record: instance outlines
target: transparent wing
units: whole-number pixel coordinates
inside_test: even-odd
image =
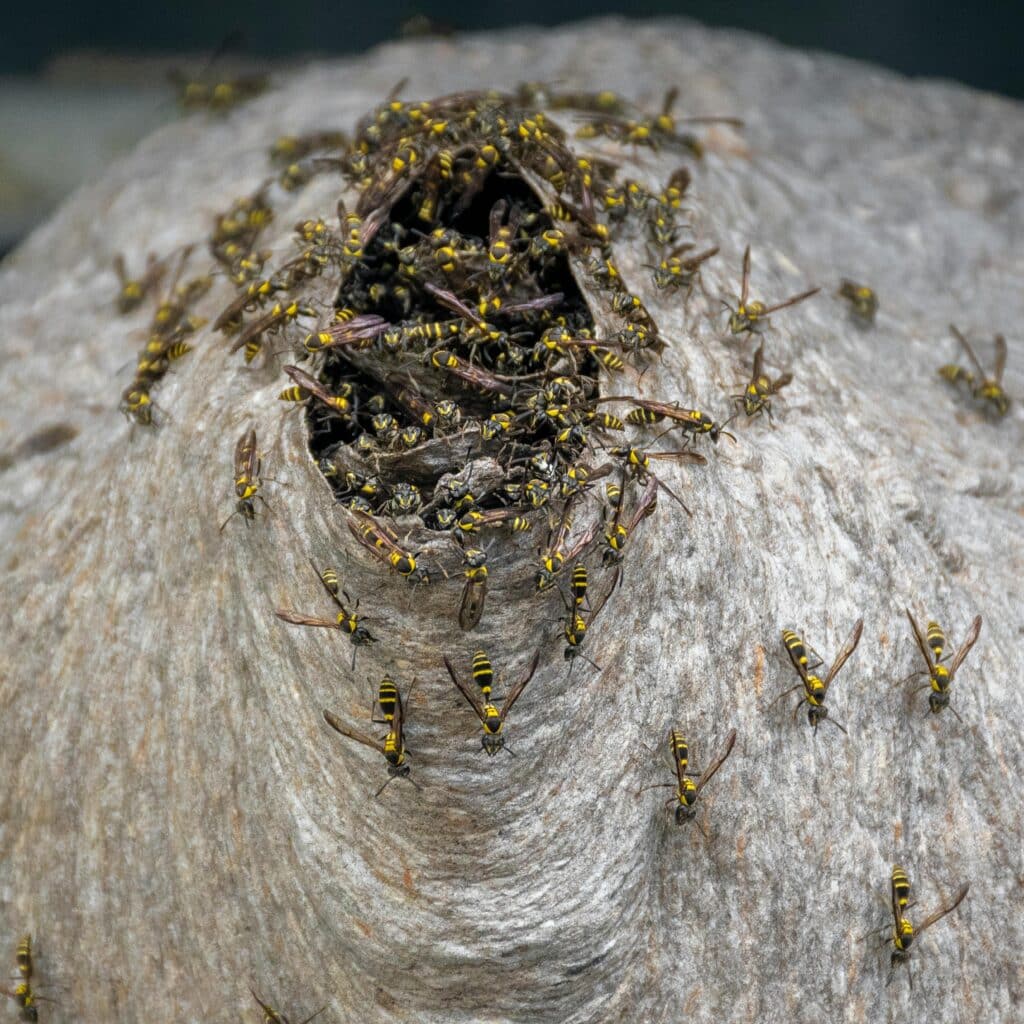
[[[501,710],[500,715],[503,722],[514,704],[532,678],[538,665],[540,656],[539,648],[535,653],[526,674],[517,681],[512,687],[507,695]]]
[[[863,630],[863,619],[858,619],[845,643],[835,659],[824,681],[826,692],[830,684],[857,647]]]
[[[969,889],[969,883],[964,883],[952,898],[951,900],[945,903],[937,910],[927,917],[921,924],[917,930],[918,937],[929,927],[957,908],[967,894]]]
[[[325,709],[323,712],[323,716],[328,725],[343,736],[356,741],[384,755],[384,748],[383,744],[355,730],[350,729],[333,713]],[[396,719],[400,716],[396,706]]]
[[[949,668],[949,675],[950,681],[954,677],[960,665],[977,640],[980,633],[982,623],[982,619],[979,614],[973,621],[966,637],[953,659]]]
[[[445,654],[444,661],[447,669],[454,683],[477,715],[481,722],[485,721],[485,716],[482,703],[478,695],[462,683],[448,658]]]
[[[907,617],[912,627],[918,647],[926,663],[929,673],[934,667],[930,650],[921,631],[909,609],[905,609]]]
[[[731,753],[736,739],[736,730],[732,729],[715,757],[700,777],[696,784],[696,793],[700,791],[716,773]]]

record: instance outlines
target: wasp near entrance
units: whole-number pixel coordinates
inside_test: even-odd
[[[957,718],[962,721],[957,711],[950,703],[950,689],[954,678],[962,663],[977,640],[981,630],[982,618],[979,614],[973,620],[966,637],[948,665],[942,663],[950,656],[945,652],[946,640],[944,633],[938,623],[930,621],[924,635],[909,609],[905,609],[919,649],[926,665],[926,672],[929,677],[928,682],[911,692],[915,693],[930,687],[929,708],[931,713],[937,714],[949,707]]]
[[[489,756],[493,756],[503,749],[513,753],[507,746],[502,731],[505,720],[517,700],[533,676],[539,663],[540,653],[538,648],[525,674],[511,686],[500,709],[490,701],[491,683],[494,675],[488,660],[485,667],[480,662],[481,651],[475,656],[473,664],[474,678],[479,684],[480,694],[476,693],[471,687],[460,680],[448,657],[444,656],[445,665],[455,685],[476,714],[482,724],[484,733],[481,739],[481,747]]]
[[[792,663],[801,679],[801,683],[779,694],[767,707],[772,707],[776,702],[802,687],[805,693],[794,709],[794,717],[803,704],[808,704],[808,720],[815,731],[822,721],[829,721],[846,734],[846,728],[830,716],[825,701],[829,687],[836,676],[857,647],[863,628],[863,619],[858,619],[845,643],[837,655],[823,680],[814,674],[806,659],[806,649],[798,636],[790,630],[783,630],[783,642]]]
[[[797,304],[820,292],[820,287],[814,287],[775,304],[767,305],[760,301],[749,299],[749,285],[751,262],[751,252],[749,244],[744,251],[741,290],[738,306],[734,309],[723,300],[723,304],[730,310],[728,325],[730,333],[739,335],[745,332],[761,333],[769,328],[771,323],[768,315]]]
[[[678,825],[693,818],[696,813],[696,802],[700,792],[721,767],[732,751],[736,738],[736,729],[731,730],[712,760],[694,783],[690,776],[698,774],[688,771],[688,744],[679,732],[673,729],[669,735],[669,744],[677,779],[675,784],[676,794],[666,802],[666,806],[676,801],[675,820]],[[663,783],[641,788],[638,793],[655,788],[674,788],[672,783]]]
[[[411,777],[404,740],[405,705],[397,687],[390,679],[385,678],[380,685],[378,699],[385,722],[389,725],[389,732],[380,740],[375,740],[356,730],[350,729],[333,713],[325,708],[323,716],[328,725],[343,736],[376,750],[383,755],[387,763],[388,778],[376,792],[378,797],[394,778],[405,778],[419,788]],[[409,694],[415,685],[415,678],[409,688]]]

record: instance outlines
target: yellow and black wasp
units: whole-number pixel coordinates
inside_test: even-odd
[[[152,253],[148,256],[145,270],[139,278],[129,277],[123,255],[118,254],[114,257],[113,266],[121,287],[117,299],[117,309],[122,314],[126,314],[137,308],[144,300],[148,294],[158,286],[166,271],[166,265],[164,261],[156,259]]]
[[[846,734],[846,728],[830,716],[825,701],[829,687],[838,673],[857,647],[863,628],[863,619],[858,619],[845,643],[837,655],[823,680],[812,672],[818,665],[809,665],[805,646],[798,635],[788,630],[782,630],[783,642],[792,663],[801,679],[801,683],[781,693],[769,704],[769,708],[779,700],[802,687],[805,693],[794,709],[794,717],[804,703],[808,704],[808,720],[815,732],[821,721],[829,721]]]
[[[979,614],[973,619],[966,637],[948,665],[942,664],[949,655],[945,653],[946,639],[940,626],[934,621],[929,621],[925,636],[908,608],[905,610],[918,646],[926,665],[926,673],[929,677],[928,682],[917,688],[911,694],[930,687],[929,702],[930,712],[936,714],[949,707],[957,718],[961,720],[956,708],[950,704],[950,688],[960,666],[977,640],[982,626],[982,618]]]
[[[629,538],[641,521],[653,513],[657,504],[658,485],[653,476],[648,482],[628,523],[621,522],[624,504],[621,498],[621,485],[619,489],[619,497],[613,502],[614,514],[610,525],[605,534],[605,547],[602,553],[602,560],[605,565],[618,564],[622,562],[624,548]]]
[[[686,288],[688,293],[696,282],[701,266],[719,252],[719,247],[715,246],[701,253],[694,255],[684,255],[687,250],[694,248],[692,242],[675,248],[653,268],[653,278],[655,286],[660,290]]]
[[[311,561],[313,569],[325,590],[339,610],[335,619],[328,619],[303,615],[287,609],[277,609],[275,613],[277,617],[290,624],[333,629],[337,629],[348,636],[353,647],[352,668],[355,667],[356,648],[377,641],[362,624],[357,613],[358,600],[350,610],[346,603],[352,600],[342,589],[339,596],[339,583],[336,573],[330,567],[320,572]]]
[[[479,548],[466,548],[463,552],[463,561],[465,581],[458,616],[459,626],[466,631],[470,631],[477,626],[482,616],[488,590],[488,579],[487,552]]]
[[[543,590],[551,585],[567,560],[571,561],[579,556],[593,540],[599,526],[595,523],[582,533],[569,550],[564,550],[572,524],[572,502],[568,500],[556,530],[541,558],[540,567],[536,576],[536,585],[538,590]]]
[[[749,284],[751,264],[751,252],[749,244],[744,252],[740,300],[735,310],[723,301],[723,305],[731,310],[728,326],[731,333],[738,334],[746,332],[761,333],[770,327],[769,315],[799,303],[820,292],[820,287],[813,288],[775,304],[767,305],[762,302],[749,300]]]
[[[905,871],[898,865],[893,865],[890,883],[890,898],[893,920],[892,943],[893,947],[890,958],[890,983],[896,967],[903,963],[907,964],[911,988],[913,987],[912,974],[910,970],[910,961],[913,945],[927,929],[957,908],[969,891],[969,883],[962,884],[950,900],[944,901],[938,909],[926,917],[916,929],[910,920],[904,915],[909,903],[910,883]]]
[[[582,658],[600,672],[602,668],[580,650],[588,630],[593,623],[618,585],[619,571],[617,567],[610,585],[595,607],[588,609],[583,608],[589,585],[586,568],[580,563],[574,567],[571,578],[571,601],[564,599],[568,613],[563,629],[566,646],[563,653],[565,660],[570,661],[569,674],[571,673],[577,658]],[[588,612],[584,618],[584,610]]]
[[[852,312],[856,319],[866,326],[873,325],[878,308],[879,302],[877,295],[872,288],[844,279],[841,283],[837,294],[848,301],[851,306]]]
[[[952,383],[957,384],[963,382],[969,387],[974,398],[987,403],[998,417],[1005,416],[1010,409],[1010,400],[1002,386],[1002,381],[1007,355],[1007,345],[1003,335],[997,334],[994,340],[995,360],[991,376],[987,375],[968,340],[954,325],[950,324],[950,329],[965,351],[976,373],[954,364],[948,364],[939,368],[938,373]]]
[[[250,428],[237,440],[234,456],[234,482],[237,499],[235,511],[219,526],[221,532],[235,515],[242,515],[247,522],[251,522],[255,516],[254,501],[258,498],[270,512],[270,507],[259,491],[261,484],[261,457],[258,449],[255,428]]]
[[[389,329],[389,323],[377,314],[361,314],[342,322],[338,322],[323,330],[308,334],[303,341],[303,348],[310,354],[351,345],[359,348],[368,347],[376,338]]]
[[[600,398],[600,402],[621,401],[632,403],[634,407],[626,416],[626,422],[636,426],[650,426],[668,419],[690,436],[707,435],[712,442],[717,443],[722,434],[735,442],[735,436],[724,429],[734,416],[719,424],[701,410],[684,408],[677,404],[645,399],[634,396],[608,396]],[[691,456],[688,461],[705,461]]]
[[[250,991],[256,1001],[259,1005],[264,1015],[264,1024],[290,1024],[289,1018],[277,1011],[266,1003],[256,994],[254,990],[250,987]],[[328,1007],[324,1006],[301,1022],[301,1024],[307,1024],[322,1013]]]
[[[415,583],[430,581],[429,572],[417,564],[415,555],[402,549],[388,533],[385,528],[379,525],[372,516],[358,511],[347,512],[349,528],[355,538],[373,554],[401,576]]]
[[[294,385],[282,391],[278,396],[279,400],[297,403],[306,401],[310,398],[315,398],[332,413],[348,421],[351,420],[351,386],[348,387],[349,394],[333,394],[312,376],[295,366],[286,365],[281,369],[294,381]]]
[[[732,396],[733,400],[741,404],[744,412],[749,418],[765,413],[772,423],[771,396],[777,394],[794,379],[792,373],[786,372],[773,380],[765,374],[763,364],[763,352],[764,344],[763,339],[754,354],[752,375],[742,394]]]
[[[232,353],[244,348],[246,361],[251,362],[262,348],[263,338],[266,333],[279,331],[288,323],[302,317],[316,317],[318,311],[293,299],[285,302],[277,302],[270,311],[243,327],[232,345]]]
[[[700,792],[714,776],[731,753],[736,739],[736,729],[731,730],[711,761],[695,782],[690,776],[698,773],[688,771],[688,744],[681,734],[673,728],[669,735],[669,746],[677,778],[676,784],[665,783],[642,787],[638,793],[655,788],[676,788],[675,796],[666,801],[666,806],[676,802],[675,821],[680,824],[692,819],[696,813],[696,803]]]
[[[382,739],[376,740],[348,727],[333,712],[324,709],[323,716],[328,725],[340,734],[380,752],[387,762],[388,778],[375,793],[377,797],[395,777],[407,779],[419,788],[411,777],[404,737],[405,705],[397,687],[389,678],[381,682],[378,699],[385,721],[389,726],[389,731]],[[410,694],[415,684],[415,678],[409,689]]]
[[[654,474],[650,467],[651,460],[661,460],[702,464],[706,462],[704,456],[686,449],[666,452],[650,452],[630,446],[616,446],[609,449],[609,454],[620,461],[629,474],[646,483],[652,480],[682,508],[687,515],[692,514],[681,498],[658,477]]]
[[[448,657],[444,656],[445,665],[455,685],[474,711],[482,724],[484,733],[481,739],[481,747],[489,756],[493,756],[503,749],[513,752],[507,747],[502,731],[504,723],[514,704],[532,678],[539,662],[540,653],[537,649],[525,674],[510,687],[500,710],[490,700],[493,671],[485,655],[481,661],[481,651],[474,658],[473,665],[474,677],[480,689],[480,695],[460,680]]]
[[[34,970],[31,935],[26,934],[19,942],[16,949],[16,965],[20,978],[13,989],[0,986],[0,993],[13,999],[19,1007],[19,1019],[24,1022],[38,1022],[38,1002],[55,1002],[55,1000],[36,994],[31,983]]]
[[[509,213],[508,201],[500,200],[492,207],[489,220],[488,273],[491,283],[497,285],[509,281],[512,277],[517,263],[516,240],[518,229],[518,216],[515,208]]]

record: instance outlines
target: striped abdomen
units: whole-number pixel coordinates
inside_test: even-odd
[[[488,657],[483,651],[478,651],[473,655],[472,668],[473,677],[486,701],[490,696],[493,680],[493,669]]]

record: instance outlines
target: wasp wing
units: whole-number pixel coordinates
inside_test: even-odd
[[[535,653],[528,669],[524,676],[519,679],[511,688],[505,700],[500,712],[500,716],[503,722],[514,704],[532,678],[538,665],[540,656],[539,648]]]
[[[335,715],[331,711],[324,709],[323,716],[328,725],[340,734],[375,750],[383,755],[385,750],[383,744],[355,730],[350,729]],[[396,706],[396,720],[399,716]]]
[[[460,692],[476,713],[481,722],[484,722],[486,717],[483,709],[483,705],[478,695],[463,684],[456,673],[448,657],[445,654],[444,661],[447,669],[454,683]]]
[[[751,251],[749,243],[746,247],[743,258],[741,291],[739,304],[741,307],[746,305],[749,297],[749,283],[751,267]]]
[[[987,376],[978,359],[972,347],[965,336],[959,330],[955,325],[950,324],[949,328],[959,342],[978,373],[979,379],[983,379]]]
[[[967,894],[969,889],[969,883],[965,883],[958,890],[951,900],[945,903],[937,910],[927,917],[917,929],[918,938],[929,927],[958,907]]]
[[[246,474],[251,481],[258,473],[258,462],[257,441],[255,429],[251,427],[238,439],[235,450],[234,463],[236,478]]]
[[[982,617],[978,615],[974,619],[966,637],[953,659],[949,667],[949,679],[952,680],[965,657],[978,639],[982,623]]]
[[[336,620],[305,616],[287,609],[277,609],[274,614],[279,618],[288,623],[306,626],[311,626],[335,629],[341,629]]]
[[[994,339],[995,355],[995,359],[992,379],[1000,385],[1005,367],[1007,356],[1007,346],[1005,338],[1002,334],[997,334]]]
[[[826,691],[832,681],[855,650],[860,640],[863,628],[863,619],[858,619],[845,643],[835,659],[824,681],[824,687]]]
[[[819,286],[790,297],[778,303],[766,307],[760,315],[762,317],[775,312],[794,305],[816,294],[822,290]]]
[[[731,753],[736,739],[736,730],[732,729],[715,757],[705,770],[696,783],[696,791],[698,794],[716,773]]]
[[[918,647],[926,663],[927,668],[930,674],[934,666],[930,650],[923,635],[910,610],[906,607],[905,612],[913,630]]]
[[[763,373],[763,356],[764,342],[762,340],[754,354],[752,373],[752,381],[756,381]]]
[[[459,611],[458,619],[460,627],[465,631],[469,631],[475,628],[481,619],[485,604],[488,587],[487,576],[479,576],[472,578],[468,578],[464,588]]]

